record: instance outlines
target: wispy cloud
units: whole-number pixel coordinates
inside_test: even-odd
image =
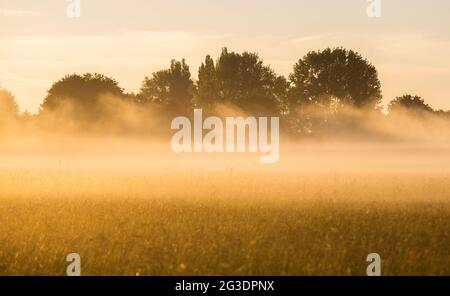
[[[41,14],[37,11],[28,10],[18,9],[1,9],[0,7],[0,16],[13,17],[14,17],[35,16]]]

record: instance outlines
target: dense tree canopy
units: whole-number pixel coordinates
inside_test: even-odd
[[[425,102],[420,96],[413,96],[408,94],[400,97],[398,97],[389,104],[388,109],[389,113],[394,113],[403,111],[422,112],[433,112],[434,110],[427,104]]]
[[[294,65],[293,70],[288,79],[278,75],[255,53],[245,52],[239,53],[223,48],[216,61],[209,54],[199,68],[197,81],[193,80],[189,67],[184,59],[180,61],[172,60],[169,68],[158,71],[145,78],[138,94],[125,93],[116,80],[101,74],[67,75],[52,85],[42,103],[40,113],[36,118],[52,119],[40,121],[50,128],[59,126],[92,131],[97,127],[103,132],[107,126],[112,130],[131,131],[153,131],[170,126],[169,122],[176,116],[193,114],[193,108],[202,108],[207,113],[215,113],[220,116],[237,116],[242,114],[238,109],[251,116],[280,116],[282,128],[294,134],[313,135],[326,135],[339,130],[364,131],[364,117],[381,118],[382,114],[379,107],[382,98],[380,82],[375,67],[356,52],[342,48],[327,49],[309,52]],[[405,95],[394,99],[388,106],[389,113],[431,114],[450,119],[450,111],[435,111],[419,96]],[[21,123],[32,116],[19,115],[19,109],[12,93],[0,88],[0,119],[20,119]]]
[[[4,89],[0,88],[0,117],[3,118],[10,118],[17,117],[19,113],[19,107],[12,93]]]
[[[153,73],[151,77],[145,77],[144,81],[141,87],[140,95],[146,102],[157,103],[166,106],[170,110],[184,113],[185,112],[189,111],[192,105],[194,90],[194,85],[189,68],[184,59],[180,61],[172,60],[169,69],[163,70]]]
[[[354,51],[341,48],[332,49],[328,48],[322,51],[313,51],[309,53],[295,64],[293,73],[289,76],[292,83],[291,102],[294,106],[301,104],[316,104],[321,106],[324,110],[327,109],[331,112],[337,112],[340,105],[345,104],[359,107],[376,108],[382,99],[380,82],[378,78],[377,69]]]
[[[210,56],[207,56],[204,63],[200,67],[199,71],[198,90],[198,102],[200,106],[211,107],[220,103],[231,103],[253,114],[263,113],[276,115],[280,113],[282,104],[286,94],[288,85],[286,79],[277,75],[270,67],[263,64],[263,60],[256,54],[247,52],[240,54],[234,52],[230,52],[225,47],[215,65]]]
[[[45,112],[48,111],[52,112],[67,111],[66,115],[73,115],[85,119],[92,119],[102,114],[102,104],[99,104],[100,96],[107,94],[120,97],[124,95],[123,89],[119,87],[118,83],[113,79],[100,74],[93,74],[87,73],[81,76],[76,74],[68,75],[52,85],[41,107],[41,111]]]
[[[19,107],[12,93],[7,90],[0,88],[0,140],[4,136],[8,134],[13,134],[17,131],[15,128],[19,122],[20,117],[19,116]]]

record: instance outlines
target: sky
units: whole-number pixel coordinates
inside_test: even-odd
[[[422,96],[433,108],[450,110],[450,0],[381,0],[381,15],[378,19],[367,16],[367,8],[372,0],[244,0],[129,0],[125,1],[99,0],[81,0],[81,14],[79,18],[69,18],[66,12],[71,0],[0,0],[0,86],[9,90],[15,95],[22,111],[37,112],[51,84],[68,74],[91,72],[101,73],[115,78],[126,91],[137,92],[144,78],[155,71],[167,68],[171,59],[186,58],[195,79],[199,65],[208,53],[216,59],[224,46],[234,51],[246,51],[257,52],[278,74],[289,75],[294,64],[309,51],[340,46],[357,51],[378,69],[385,103],[401,95],[408,93]]]

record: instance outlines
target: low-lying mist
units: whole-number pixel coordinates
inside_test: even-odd
[[[281,115],[280,146],[280,161],[272,165],[263,165],[258,162],[258,155],[250,153],[193,153],[177,154],[171,151],[170,140],[175,131],[170,129],[170,122],[179,114],[190,117],[194,114],[180,114],[156,104],[144,105],[112,95],[103,95],[89,110],[64,100],[57,108],[35,115],[27,114],[12,118],[2,117],[0,128],[0,158],[1,168],[19,167],[80,169],[145,170],[163,169],[210,170],[221,169],[271,171],[285,170],[304,171],[434,171],[445,172],[450,168],[450,119],[446,116],[428,112],[397,111],[394,115],[348,107],[343,107],[336,113],[318,111],[306,108],[294,114]],[[252,116],[238,107],[230,104],[222,104],[203,112],[223,118],[227,116]]]

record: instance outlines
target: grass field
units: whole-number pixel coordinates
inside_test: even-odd
[[[386,173],[313,173],[287,172],[274,174],[243,171],[187,172],[129,172],[41,169],[2,169],[0,175],[0,275],[64,275],[67,266],[66,255],[73,252],[81,254],[83,275],[364,275],[367,265],[366,256],[374,251],[382,256],[382,275],[450,275],[450,175],[433,173],[426,174]]]

